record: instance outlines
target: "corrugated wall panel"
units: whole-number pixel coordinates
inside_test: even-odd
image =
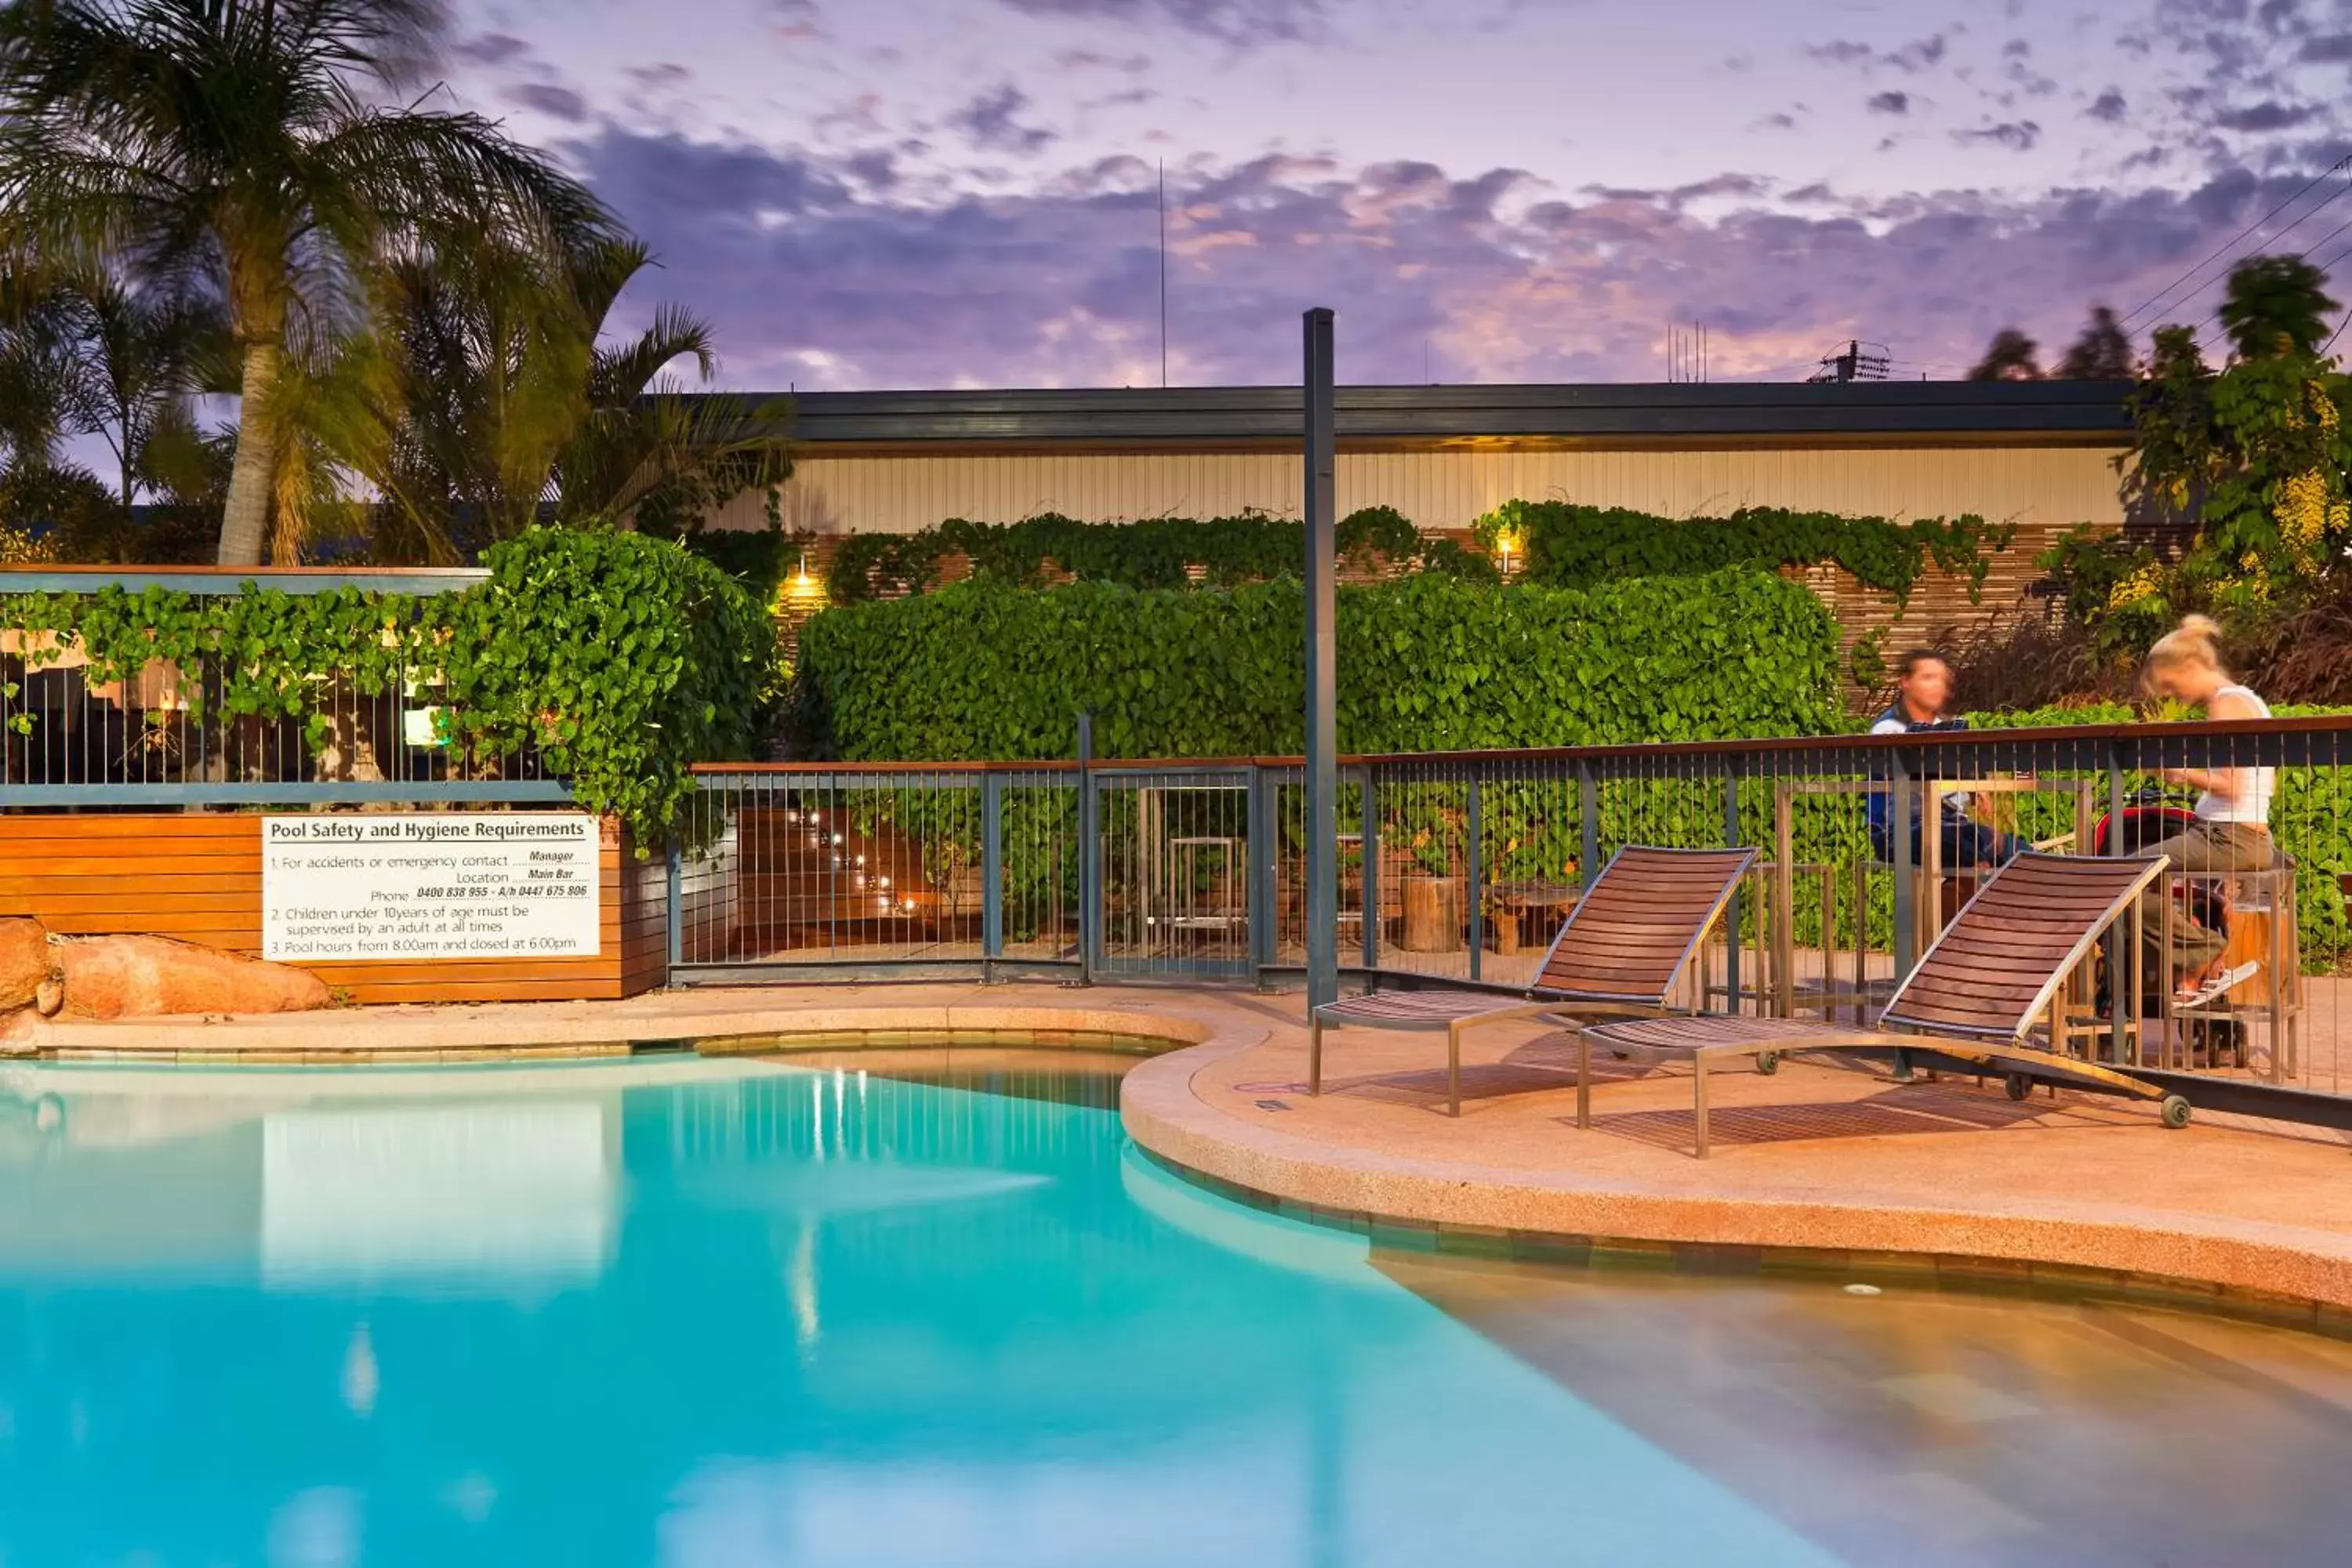
[[[1973,514],[2037,529],[2122,521],[2112,451],[2088,447],[1894,447],[1835,449],[1606,450],[1342,454],[1337,499],[1342,511],[1384,503],[1430,531],[1467,528],[1480,513],[1509,499],[1559,499],[1683,516],[1717,514],[1751,504],[1897,517]],[[1276,453],[968,457],[804,458],[782,498],[787,524],[824,533],[913,531],[953,516],[1004,523],[1050,510],[1094,521],[1171,515],[1210,517],[1255,509],[1295,517],[1301,502],[1298,459]],[[747,495],[721,510],[720,526],[757,527],[764,517],[760,497]]]

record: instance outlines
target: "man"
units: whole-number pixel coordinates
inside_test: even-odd
[[[1966,718],[1947,715],[1953,684],[1952,671],[1945,659],[1929,649],[1913,649],[1898,660],[1896,698],[1873,726],[1873,735],[1967,730]],[[2023,842],[1975,820],[1970,814],[1971,798],[1965,793],[1945,794],[1940,819],[1941,864],[1947,870],[2004,864],[2026,847]],[[1869,827],[1874,852],[1882,862],[1895,859],[1889,791],[1877,791],[1869,795]],[[1910,813],[1912,866],[1924,863],[1916,807]]]

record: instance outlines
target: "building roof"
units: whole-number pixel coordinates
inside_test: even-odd
[[[1890,382],[1836,384],[1640,384],[1526,385],[1342,386],[1337,392],[1338,433],[1342,449],[1378,450],[1598,446],[2123,445],[2128,443],[2127,382]],[[807,393],[792,396],[793,438],[812,454],[1286,449],[1297,444],[1303,417],[1298,387]]]

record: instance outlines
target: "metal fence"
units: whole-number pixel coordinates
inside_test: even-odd
[[[1866,1019],[1992,864],[2018,844],[2086,854],[2168,848],[2180,871],[2146,924],[2166,934],[2137,969],[2161,980],[2137,998],[2114,939],[2068,1004],[2100,1050],[2146,1069],[2219,1075],[2244,1084],[2346,1095],[2343,990],[2352,962],[2352,717],[2221,724],[2107,727],[1347,758],[1339,771],[1338,927],[1342,963],[1359,983],[1526,988],[1587,877],[1623,845],[1758,845],[1764,852],[1707,963],[1711,1006]],[[1304,771],[1295,757],[1195,761],[723,765],[700,769],[666,879],[670,968],[681,982],[968,976],[1276,984],[1303,972],[1307,932]],[[329,671],[291,695],[282,721],[225,713],[220,669],[157,665],[109,683],[36,634],[1,629],[0,811],[552,803],[570,795],[532,752],[478,757],[453,744],[449,696],[421,668],[372,695]],[[123,587],[232,594],[257,574],[289,593],[352,586],[426,594],[467,586],[478,574],[210,573],[96,574]],[[2195,798],[2219,784],[2263,821],[2198,831]],[[73,572],[7,572],[0,593],[89,587]],[[2227,976],[2221,993],[2177,1006],[2172,981]]]
[[[530,746],[496,755],[451,739],[465,729],[436,669],[403,669],[382,691],[366,691],[344,671],[321,671],[299,690],[282,693],[281,713],[235,712],[225,700],[228,652],[191,664],[157,660],[121,679],[97,680],[80,651],[47,634],[0,626],[0,807],[90,807],[325,802],[558,801],[566,795]],[[417,595],[461,591],[487,578],[484,572],[462,569],[365,572],[290,569],[117,571],[49,568],[0,573],[0,593],[87,592],[110,585],[135,595],[152,586],[199,595],[234,595],[248,582],[299,596],[346,588]]]
[[[2156,1069],[2212,1072],[2343,1093],[2339,973],[2352,958],[2344,880],[2352,866],[2352,719],[2326,719],[1352,758],[1340,767],[1340,955],[1358,981],[1526,988],[1588,873],[1624,845],[1758,845],[1765,852],[1710,963],[1712,1005],[1790,1015],[1868,1017],[1994,862],[2021,844],[2063,852],[2133,853],[2168,842],[2183,869],[2147,923],[2168,944],[2140,969],[2186,982],[2209,972],[2246,977],[2194,1007],[2174,1007],[2170,984],[2139,1005],[2101,976],[2133,973],[2115,953],[2072,1002],[2086,1028],[2104,1019],[2102,1049]],[[673,963],[682,981],[939,976],[1277,982],[1304,970],[1304,775],[1296,758],[1199,762],[856,766],[776,764],[705,770],[677,862]],[[2207,784],[2263,793],[2267,823],[2179,839]]]

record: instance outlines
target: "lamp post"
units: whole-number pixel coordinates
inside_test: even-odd
[[[1304,476],[1306,628],[1305,756],[1307,858],[1306,909],[1307,995],[1309,1009],[1338,1000],[1337,933],[1336,693],[1335,581],[1336,577],[1334,312],[1319,307],[1304,315],[1305,398]]]

